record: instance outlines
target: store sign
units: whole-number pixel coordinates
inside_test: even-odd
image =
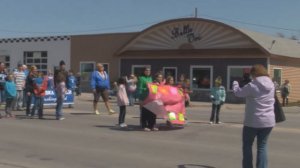
[[[186,25],[184,25],[180,27],[174,27],[171,31],[171,37],[172,39],[176,39],[180,37],[185,37],[189,43],[194,43],[192,42],[200,41],[202,39],[200,35],[195,33],[192,27],[188,24]]]

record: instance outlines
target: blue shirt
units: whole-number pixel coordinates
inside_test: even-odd
[[[16,90],[16,86],[14,82],[12,81],[6,81],[5,84],[5,92],[6,98],[12,98],[16,97],[17,92]]]
[[[68,84],[67,88],[70,89],[75,89],[76,85],[76,80],[75,76],[71,75],[69,76],[68,77]]]
[[[91,85],[92,89],[100,88],[101,89],[110,89],[110,82],[109,77],[105,71],[104,72],[104,77],[102,77],[98,71],[94,71],[92,74],[91,79]]]

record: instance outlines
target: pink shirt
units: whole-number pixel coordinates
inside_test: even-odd
[[[118,106],[124,106],[129,105],[128,95],[127,97],[127,95],[125,86],[122,84],[120,86],[119,84],[117,95],[117,102]]]

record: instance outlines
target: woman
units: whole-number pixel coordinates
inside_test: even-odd
[[[222,86],[222,78],[219,76],[218,76],[215,81],[215,87],[213,87],[212,86],[210,95],[212,102],[212,110],[210,120],[210,124],[213,124],[215,120],[216,125],[217,124],[221,124],[221,122],[219,120],[219,115],[221,107],[224,103],[225,102],[226,94],[225,88],[226,87]]]
[[[268,138],[272,130],[275,125],[274,106],[274,92],[275,90],[274,85],[267,72],[266,68],[262,65],[254,65],[251,69],[250,74],[254,80],[242,88],[239,87],[239,83],[236,81],[233,82],[233,88],[234,94],[238,97],[246,97],[246,106],[243,133],[243,168],[253,168],[253,164],[252,147],[255,137],[257,137],[257,157],[256,168],[267,168],[268,163],[267,158],[267,144]]]
[[[93,91],[94,97],[93,107],[94,109],[95,114],[98,115],[100,114],[98,110],[98,106],[97,106],[100,96],[101,96],[110,115],[111,114],[115,114],[115,111],[111,109],[109,102],[108,103],[109,98],[109,94],[108,90],[110,89],[110,82],[108,74],[104,71],[104,67],[101,63],[97,63],[96,68],[97,66],[97,70],[92,73],[91,82],[91,86]]]
[[[30,106],[31,108],[32,101],[34,94],[34,78],[36,78],[37,74],[37,67],[35,66],[31,66],[29,74],[26,79],[25,85],[26,97],[27,98],[26,101],[27,101],[26,104],[26,116],[31,117]]]

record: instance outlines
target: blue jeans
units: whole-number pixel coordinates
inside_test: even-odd
[[[34,98],[35,98],[34,106],[33,107],[31,113],[32,118],[35,114],[35,111],[38,110],[38,114],[39,118],[43,118],[43,109],[44,101],[44,97],[35,96]]]
[[[134,99],[135,93],[136,92],[132,92],[128,91],[129,105],[132,106],[134,105],[135,97]]]
[[[0,99],[1,103],[4,103],[6,101],[5,94],[5,90],[0,90]]]
[[[57,100],[56,104],[57,102],[56,109],[56,119],[58,119],[62,117],[63,117],[63,113],[62,110],[64,98],[61,96],[57,96]]]
[[[256,167],[259,168],[266,168],[268,167],[267,148],[267,141],[270,134],[272,130],[272,127],[268,128],[255,128],[244,126],[243,131],[243,168],[253,168],[253,162],[252,147],[255,137],[257,137],[257,154]]]

